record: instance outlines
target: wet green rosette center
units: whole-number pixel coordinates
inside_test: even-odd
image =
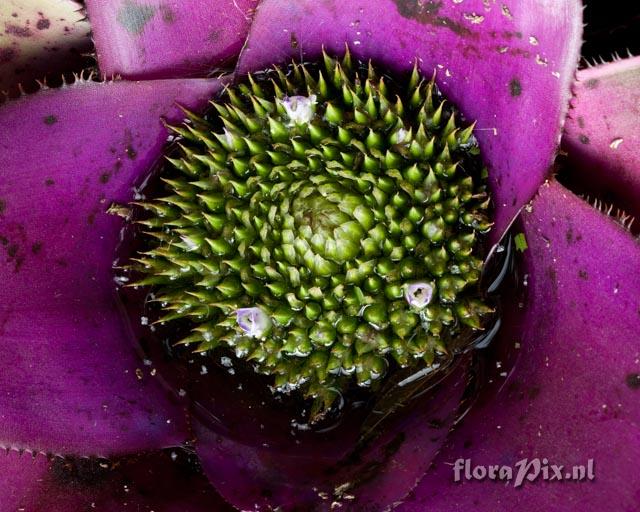
[[[151,286],[163,312],[158,323],[187,322],[191,333],[176,343],[204,353],[230,352],[271,379],[275,392],[299,392],[311,401],[310,421],[320,420],[352,384],[374,389],[393,368],[415,367],[417,371],[434,365],[460,346],[459,340],[482,328],[492,309],[484,302],[479,283],[483,261],[483,236],[490,228],[486,176],[472,128],[441,95],[434,82],[414,72],[403,80],[390,79],[372,67],[352,60],[348,52],[339,62],[326,55],[322,63],[276,67],[228,88],[212,104],[211,112],[201,117],[190,113],[187,123],[172,128],[178,139],[160,174],[163,184],[161,195],[134,204],[143,209],[143,246],[130,263],[138,278],[134,286]]]

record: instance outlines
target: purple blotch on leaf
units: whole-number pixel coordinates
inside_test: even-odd
[[[6,23],[5,26],[5,33],[19,37],[24,38],[29,37],[33,35],[33,33],[29,27],[22,27],[14,24]]]
[[[49,19],[43,18],[37,21],[36,28],[39,30],[44,30],[49,29],[51,24]]]
[[[521,95],[522,91],[522,87],[521,82],[517,79],[515,78],[510,81],[509,86],[510,93],[512,97],[517,97]]]
[[[118,11],[116,19],[117,21],[124,29],[133,34],[140,34],[148,22],[152,19],[156,12],[156,8],[148,5],[140,5],[131,0],[127,0]]]

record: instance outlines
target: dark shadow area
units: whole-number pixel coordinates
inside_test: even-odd
[[[586,25],[584,35],[585,42],[582,48],[583,66],[588,62],[599,61],[600,57],[611,61],[611,55],[617,52],[621,57],[627,56],[627,49],[634,55],[640,55],[640,2],[626,2],[603,0],[585,0],[584,20]]]

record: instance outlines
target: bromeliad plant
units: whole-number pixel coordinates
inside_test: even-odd
[[[580,41],[581,5],[576,1],[529,0],[494,2],[250,0],[114,1],[86,0],[100,72],[125,78],[101,83],[86,80],[12,101],[0,107],[0,354],[6,363],[0,379],[0,444],[14,450],[0,462],[0,510],[142,509],[196,511],[224,509],[202,474],[175,470],[187,451],[227,502],[242,510],[513,510],[637,509],[640,411],[638,407],[639,253],[634,234],[559,183],[550,173],[565,118],[565,156],[573,167],[572,188],[605,183],[617,205],[635,209],[640,188],[637,154],[638,61],[633,59],[578,72],[571,111],[567,110]],[[266,374],[268,383],[318,399],[308,418],[319,420],[338,392],[359,381],[388,390],[364,419],[356,411],[335,430],[309,431],[232,372],[241,368],[211,363],[226,351]],[[498,243],[521,209],[515,225],[522,254],[517,277],[526,294],[504,293],[500,332],[481,358],[462,341],[489,330],[490,306],[477,281],[487,246]],[[595,459],[596,480],[582,483],[528,482],[520,490],[494,481],[454,483],[451,467],[457,459],[471,458],[474,465],[514,465],[527,456],[569,466]],[[165,309],[164,326],[129,323],[113,293],[124,277],[148,286]],[[407,364],[414,375],[457,351],[438,382],[381,424],[378,410],[393,410],[407,379],[398,382],[392,367]],[[126,238],[132,224],[108,212],[132,206],[143,240]],[[163,357],[181,338],[188,370]],[[136,342],[150,353],[167,337],[166,351],[147,360],[136,353]],[[232,77],[202,78],[238,58]],[[62,456],[53,460],[18,458],[16,449]],[[145,287],[129,297],[128,310],[144,307]],[[159,166],[164,189],[142,186]],[[168,136],[179,139],[163,161]],[[377,427],[360,444],[362,425]],[[472,384],[486,382],[475,404]]]
[[[299,388],[314,401],[309,418],[315,423],[349,387],[354,375],[361,387],[370,387],[385,376],[390,358],[400,367],[435,367],[437,354],[446,355],[474,339],[465,331],[480,331],[491,308],[483,302],[478,284],[482,268],[481,238],[490,228],[484,170],[471,125],[459,127],[456,110],[445,104],[433,80],[422,80],[416,65],[406,83],[396,84],[379,75],[370,62],[367,68],[352,61],[348,48],[341,63],[324,54],[321,69],[295,64],[288,71],[275,67],[257,81],[250,75],[247,83],[227,88],[206,117],[189,114],[190,124],[172,128],[180,137],[180,150],[160,176],[165,185],[161,198],[139,203],[149,214],[140,222],[148,239],[131,269],[143,275],[133,286],[155,286],[154,300],[164,306],[160,324],[188,318],[194,329],[178,344],[195,345],[195,352],[216,354],[217,347],[226,347],[272,379],[276,390],[287,393]]]

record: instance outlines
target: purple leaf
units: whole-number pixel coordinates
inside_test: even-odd
[[[0,264],[0,356],[5,363],[0,378],[0,445],[57,453],[109,455],[176,444],[188,437],[181,407],[166,397],[159,382],[143,368],[114,298],[115,283],[112,268],[122,220],[105,212],[112,202],[132,200],[133,187],[146,177],[153,163],[159,158],[168,134],[160,119],[162,115],[175,122],[182,116],[175,101],[193,109],[199,107],[221,86],[217,80],[180,80],[149,83],[82,83],[59,90],[47,90],[9,103],[0,108]]]
[[[600,197],[614,196],[618,203],[634,215],[640,215],[640,135],[639,129],[640,107],[640,56],[578,71],[578,80],[574,87],[574,97],[565,128],[563,147],[568,154],[568,160],[573,169],[573,180],[586,187],[588,192],[596,191]]]
[[[204,477],[197,475],[185,459],[184,452],[172,453],[157,452],[113,460],[108,462],[85,459],[64,459],[56,458],[49,460],[41,455],[34,458],[27,454],[11,451],[0,455],[0,488],[2,492],[0,503],[0,512],[33,511],[46,510],[52,512],[95,510],[106,512],[120,512],[124,510],[167,512],[221,512],[231,510],[215,493]]]
[[[89,25],[84,18],[82,6],[74,0],[3,0],[0,4],[0,78],[0,91],[5,91],[13,95],[19,95],[18,84],[22,85],[27,91],[37,88],[36,80],[42,80],[46,78],[57,78],[64,72],[80,70],[83,64],[82,53],[91,51],[92,46]]]
[[[234,62],[244,42],[257,0],[144,0],[117,0],[106,2],[102,0],[87,0],[87,8],[97,50],[98,63],[102,72],[108,76],[120,75],[127,78],[142,79],[193,77],[206,77],[217,68]]]
[[[519,343],[519,357],[511,373],[500,386],[496,397],[473,408],[438,457],[434,470],[426,475],[412,497],[398,511],[405,512],[474,510],[479,511],[518,511],[637,510],[639,504],[640,474],[637,470],[640,457],[640,401],[640,362],[638,348],[638,333],[640,329],[640,247],[633,235],[553,181],[544,186],[522,220],[528,245],[523,269],[528,275],[528,299],[522,318],[514,320],[500,335],[509,344]],[[547,458],[550,464],[565,465],[563,476],[575,465],[587,465],[589,458],[594,460],[595,480],[579,482],[544,481],[542,476],[515,489],[512,483],[491,480],[454,482],[453,466],[457,459],[471,458],[472,465],[508,465],[514,467],[522,459]]]

